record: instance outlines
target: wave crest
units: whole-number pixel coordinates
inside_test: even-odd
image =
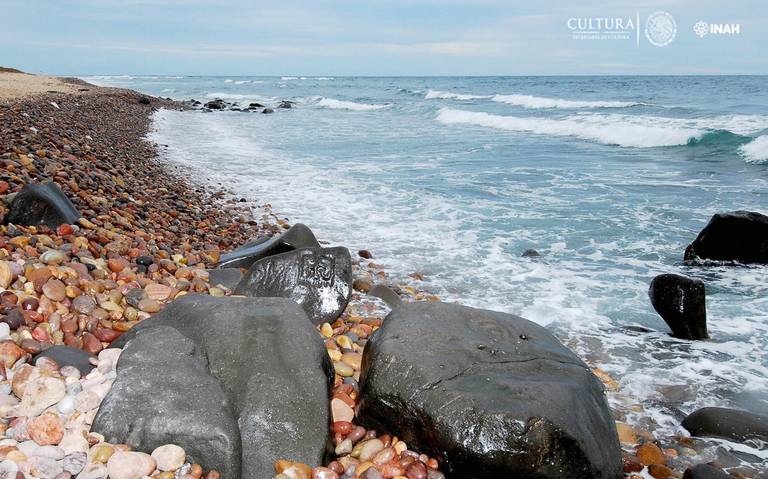
[[[317,103],[318,106],[333,109],[343,109],[355,111],[370,111],[386,108],[390,105],[382,104],[373,104],[359,103],[322,97]]]
[[[555,108],[564,109],[587,108],[624,108],[633,106],[642,105],[642,103],[636,102],[612,101],[591,101],[571,100],[523,95],[512,94],[514,95],[493,95],[492,101],[513,105],[520,106],[531,109],[538,109]]]
[[[740,147],[739,152],[747,163],[755,163],[759,164],[768,163],[768,135],[763,135],[756,138],[752,141]]]

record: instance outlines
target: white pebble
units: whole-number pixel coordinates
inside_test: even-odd
[[[10,336],[10,328],[8,324],[3,322],[4,323],[0,323],[0,340],[4,340],[9,338]]]
[[[61,414],[68,415],[72,413],[75,409],[75,400],[73,395],[66,395],[57,405],[57,409]]]

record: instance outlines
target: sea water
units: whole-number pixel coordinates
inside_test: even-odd
[[[252,101],[274,107],[281,100],[294,101],[293,107],[270,114],[236,112],[164,111],[156,112],[151,140],[166,146],[163,158],[191,169],[197,177],[226,186],[242,196],[271,204],[275,212],[310,226],[320,238],[352,249],[369,249],[396,282],[413,283],[450,301],[518,314],[546,326],[591,364],[609,373],[620,385],[608,396],[623,420],[649,429],[660,438],[686,433],[679,425],[684,415],[701,406],[727,406],[768,414],[768,266],[685,266],[682,253],[714,213],[740,209],[768,212],[768,77],[434,77],[418,78],[282,77],[85,77],[95,83],[131,88],[174,99],[208,101],[218,97],[245,106]],[[710,341],[689,342],[670,338],[668,328],[651,306],[647,293],[651,278],[660,273],[680,273],[705,281]],[[768,461],[759,446],[745,448],[753,461]],[[541,258],[520,257],[526,249],[537,249]],[[406,276],[417,271],[425,275],[421,283]]]

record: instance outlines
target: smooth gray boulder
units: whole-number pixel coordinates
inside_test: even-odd
[[[685,249],[684,260],[691,261],[699,259],[721,261],[735,261],[743,263],[768,263],[768,216],[756,212],[742,211],[735,211],[715,214],[693,242]]]
[[[661,274],[652,280],[648,293],[653,307],[669,326],[674,337],[696,340],[708,338],[705,295],[705,287],[702,281],[675,274]]]
[[[25,185],[22,189],[13,199],[10,206],[10,211],[6,218],[5,222],[25,226],[45,224],[52,228],[56,228],[62,224],[74,224],[81,216],[56,183],[50,182],[48,183],[32,183]]]
[[[235,289],[235,294],[256,297],[287,297],[301,305],[314,324],[330,323],[340,316],[349,302],[352,291],[352,280],[351,257],[349,251],[341,246],[333,248],[305,248],[267,257],[253,264]]]
[[[96,356],[81,349],[63,345],[55,345],[37,354],[33,359],[33,365],[39,358],[46,357],[55,360],[61,366],[74,366],[84,375],[88,374],[95,366],[89,362],[92,359],[96,360]]]
[[[291,300],[282,298],[256,298],[216,297],[190,294],[176,300],[155,316],[140,323],[118,340],[130,352],[145,356],[152,369],[124,378],[123,368],[132,355],[118,361],[118,382],[138,381],[143,387],[112,388],[97,415],[93,429],[102,433],[108,432],[118,443],[126,440],[128,431],[140,438],[142,450],[148,450],[171,429],[175,435],[172,442],[186,448],[199,440],[188,432],[197,423],[205,424],[206,408],[197,409],[175,399],[180,397],[204,395],[219,406],[237,426],[242,452],[235,455],[241,459],[241,476],[231,463],[223,477],[260,479],[274,476],[273,461],[283,457],[309,464],[321,464],[329,442],[328,430],[330,418],[328,399],[333,378],[333,369],[322,341],[302,309]],[[170,328],[191,342],[197,352],[186,354],[203,366],[201,372],[221,387],[226,403],[212,388],[199,390],[200,377],[177,369],[175,357],[166,355],[152,344],[152,338],[167,337]],[[124,413],[142,401],[149,400],[155,411],[177,411],[184,421],[167,425],[163,414],[156,414],[157,420],[146,421],[149,411],[141,408],[136,415]],[[209,468],[209,460],[236,443],[227,425],[226,441],[198,461]],[[180,379],[169,382],[169,376]]]
[[[755,414],[745,411],[719,407],[704,407],[693,412],[682,421],[682,425],[692,436],[715,437],[727,439],[738,442],[749,440],[757,440],[768,442],[768,417]]]
[[[257,261],[265,257],[302,248],[319,247],[320,245],[311,230],[303,224],[297,223],[281,235],[259,238],[240,247],[228,253],[222,255],[217,266],[219,268],[248,268]]]
[[[574,479],[616,479],[621,474],[621,456],[616,429],[604,396],[602,385],[583,362],[542,327],[517,316],[440,302],[415,302],[395,308],[368,342],[364,352],[358,418],[366,427],[387,431],[401,438],[413,449],[437,458],[446,476],[470,479],[510,477]]]
[[[138,330],[126,346],[119,359],[117,379],[103,401],[93,422],[92,429],[104,435],[108,442],[125,443],[138,450],[151,451],[155,448],[168,443],[177,444],[184,448],[190,461],[202,464],[208,469],[216,469],[225,477],[240,477],[241,438],[231,401],[218,380],[209,373],[206,362],[206,352],[177,330],[167,325]]]

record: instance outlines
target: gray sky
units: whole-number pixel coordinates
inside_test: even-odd
[[[762,0],[719,2],[706,0],[626,1],[577,1],[345,0],[221,1],[209,0],[0,0],[4,28],[0,32],[0,64],[38,73],[63,74],[308,75],[455,75],[644,74],[768,74],[768,2]],[[622,18],[634,21],[639,17],[639,46],[635,29],[629,32],[626,39],[576,39],[568,19]],[[646,20],[656,11],[667,11],[674,19],[678,30],[668,46],[653,46],[645,35]],[[696,35],[692,26],[699,21],[721,24],[739,24],[739,33]],[[662,24],[662,40],[670,33]]]

